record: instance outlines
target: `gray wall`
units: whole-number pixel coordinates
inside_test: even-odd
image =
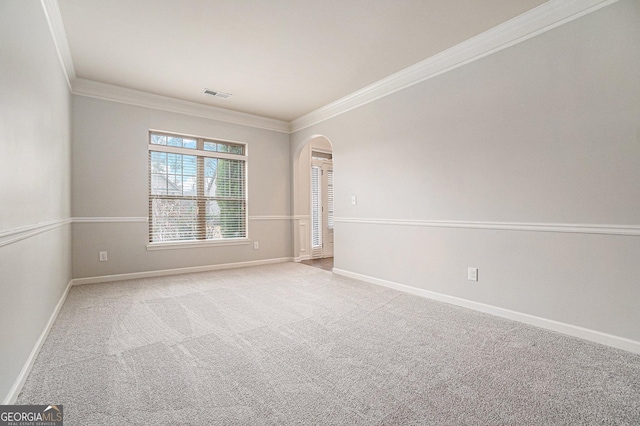
[[[105,222],[91,223],[73,223],[73,277],[79,278],[280,258],[292,256],[290,214],[290,168],[289,135],[281,133],[152,109],[73,95],[73,216],[83,218],[104,218]],[[148,251],[148,224],[143,222],[117,222],[123,218],[142,218],[148,216],[148,133],[150,129],[244,142],[248,143],[248,191],[249,239],[260,242],[260,249],[254,250],[252,245],[227,246]],[[107,251],[109,260],[99,263],[99,251]]]
[[[603,235],[372,224],[369,219],[397,220],[544,223],[640,226],[640,1],[624,0],[524,42],[301,131],[292,135],[293,152],[314,133],[324,135],[333,143],[336,217],[362,221],[358,223],[336,220],[335,264],[336,268],[640,341],[639,277],[640,237]],[[466,281],[468,266],[479,267],[479,283]],[[350,205],[350,195],[358,195],[358,205]]]
[[[70,225],[65,224],[37,234],[35,230],[20,233],[20,229],[47,222],[58,222],[70,218],[70,95],[40,1],[0,1],[0,242],[0,366],[0,401],[4,400],[20,373],[29,355],[71,278]]]
[[[562,322],[640,341],[639,281],[640,237],[626,236],[374,224],[369,220],[476,221],[640,226],[640,214],[640,2],[624,0],[527,41],[304,130],[290,136],[280,133],[84,97],[70,96],[40,2],[4,0],[0,4],[0,204],[0,399],[8,394],[71,277],[77,278],[287,257],[294,255],[291,221],[292,203],[300,202],[292,193],[292,161],[310,135],[324,135],[333,143],[336,190],[336,217],[360,222],[336,221],[336,268]],[[250,245],[147,251],[147,223],[126,220],[147,216],[147,131],[151,128],[249,143],[249,237],[261,243],[258,251]],[[72,214],[95,222],[55,226],[42,232],[24,232],[24,227],[68,219]],[[472,283],[465,279],[468,265],[480,268],[480,282]],[[98,263],[98,251],[108,250],[109,262]],[[358,205],[350,205],[350,195],[358,195]]]

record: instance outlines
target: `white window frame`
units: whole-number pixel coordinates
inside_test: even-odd
[[[148,214],[149,228],[147,250],[158,250],[192,248],[215,246],[250,245],[248,207],[249,203],[248,196],[248,170],[249,166],[248,143],[242,142],[169,132],[158,130],[150,130],[148,134],[148,159],[152,152],[160,152],[208,158],[225,159],[240,161],[244,161],[244,222],[245,236],[236,238],[206,239],[150,242],[153,224],[151,210]],[[195,149],[155,144],[151,143],[152,135],[157,135],[196,140],[197,144]],[[220,152],[204,151],[204,142],[243,146],[243,154],[235,154]],[[148,201],[150,205],[154,196],[151,190],[151,165],[149,160],[147,174],[149,181],[148,194]],[[185,197],[185,199],[193,199],[193,197]]]

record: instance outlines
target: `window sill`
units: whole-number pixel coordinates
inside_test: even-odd
[[[211,241],[186,241],[172,242],[150,243],[146,246],[147,251],[164,250],[209,247],[243,245],[249,245],[251,240],[244,238],[240,239]]]

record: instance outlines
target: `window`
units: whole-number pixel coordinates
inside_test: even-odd
[[[210,241],[247,238],[246,197],[246,146],[242,144],[154,132],[150,132],[149,151],[149,237],[150,243],[197,241]]]
[[[332,153],[325,152],[319,151],[312,151],[312,160],[329,161],[333,160],[332,159]]]

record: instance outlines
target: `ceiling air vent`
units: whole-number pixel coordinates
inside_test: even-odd
[[[203,92],[205,94],[213,96],[220,98],[225,99],[229,98],[231,95],[230,93],[221,92],[208,89],[205,88]]]

